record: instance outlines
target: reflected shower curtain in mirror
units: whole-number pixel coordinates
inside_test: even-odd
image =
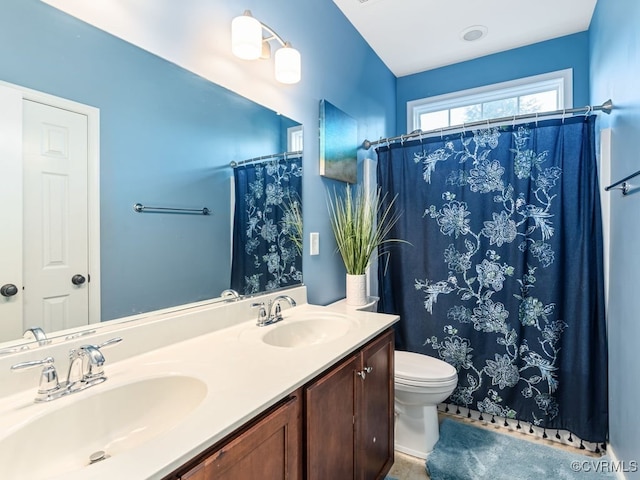
[[[301,233],[302,159],[298,157],[244,165],[234,168],[235,202],[231,287],[242,294],[251,294],[302,283]]]
[[[397,348],[438,357],[456,367],[460,382],[448,402],[492,415],[521,420],[544,428],[568,430],[586,441],[604,442],[607,434],[607,361],[604,308],[601,217],[594,146],[594,116],[494,128],[379,147],[378,183],[389,199],[397,195],[398,208],[405,212],[389,236],[412,243],[393,246],[385,274],[383,261],[379,272],[381,311],[401,315],[397,329]]]

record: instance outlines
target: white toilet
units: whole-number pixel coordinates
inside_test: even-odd
[[[395,408],[396,416],[395,449],[403,453],[425,459],[432,450],[439,437],[439,427],[437,409],[437,405],[447,399],[456,387],[458,378],[456,369],[448,363],[430,356],[404,351],[395,351]]]

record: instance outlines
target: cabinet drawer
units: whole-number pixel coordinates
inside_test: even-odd
[[[298,396],[294,396],[261,419],[249,428],[225,444],[200,463],[179,478],[183,480],[229,480],[250,479],[297,480],[301,478],[300,446],[301,442],[300,429],[300,401]]]

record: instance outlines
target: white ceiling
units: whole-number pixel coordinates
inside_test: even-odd
[[[597,0],[332,0],[340,9],[394,74],[398,77],[582,31],[588,29]],[[212,31],[210,19],[229,17],[243,9],[211,0],[191,0],[178,2],[174,0],[41,0],[47,3],[162,57],[224,85],[220,79],[210,77],[215,73],[211,63],[211,45],[221,45],[228,40],[228,31]],[[461,31],[473,25],[487,26],[488,34],[482,39],[472,42],[461,40]],[[223,66],[228,70],[234,66],[227,61]]]
[[[588,30],[597,0],[356,0],[332,0],[340,9],[392,72],[399,77],[570,34]],[[476,24],[487,27],[488,33],[484,38],[471,42],[461,39],[461,31]]]

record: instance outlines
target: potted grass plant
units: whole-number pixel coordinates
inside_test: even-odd
[[[387,238],[392,228],[398,221],[400,214],[394,211],[394,205],[397,196],[387,203],[387,196],[381,194],[380,188],[367,193],[361,186],[356,187],[355,193],[348,184],[343,195],[335,191],[328,198],[328,207],[332,229],[337,243],[337,249],[340,253],[346,269],[346,304],[354,306],[361,306],[367,304],[365,273],[371,262],[372,258],[378,258],[381,254],[379,247],[391,242],[402,242],[403,240]]]

